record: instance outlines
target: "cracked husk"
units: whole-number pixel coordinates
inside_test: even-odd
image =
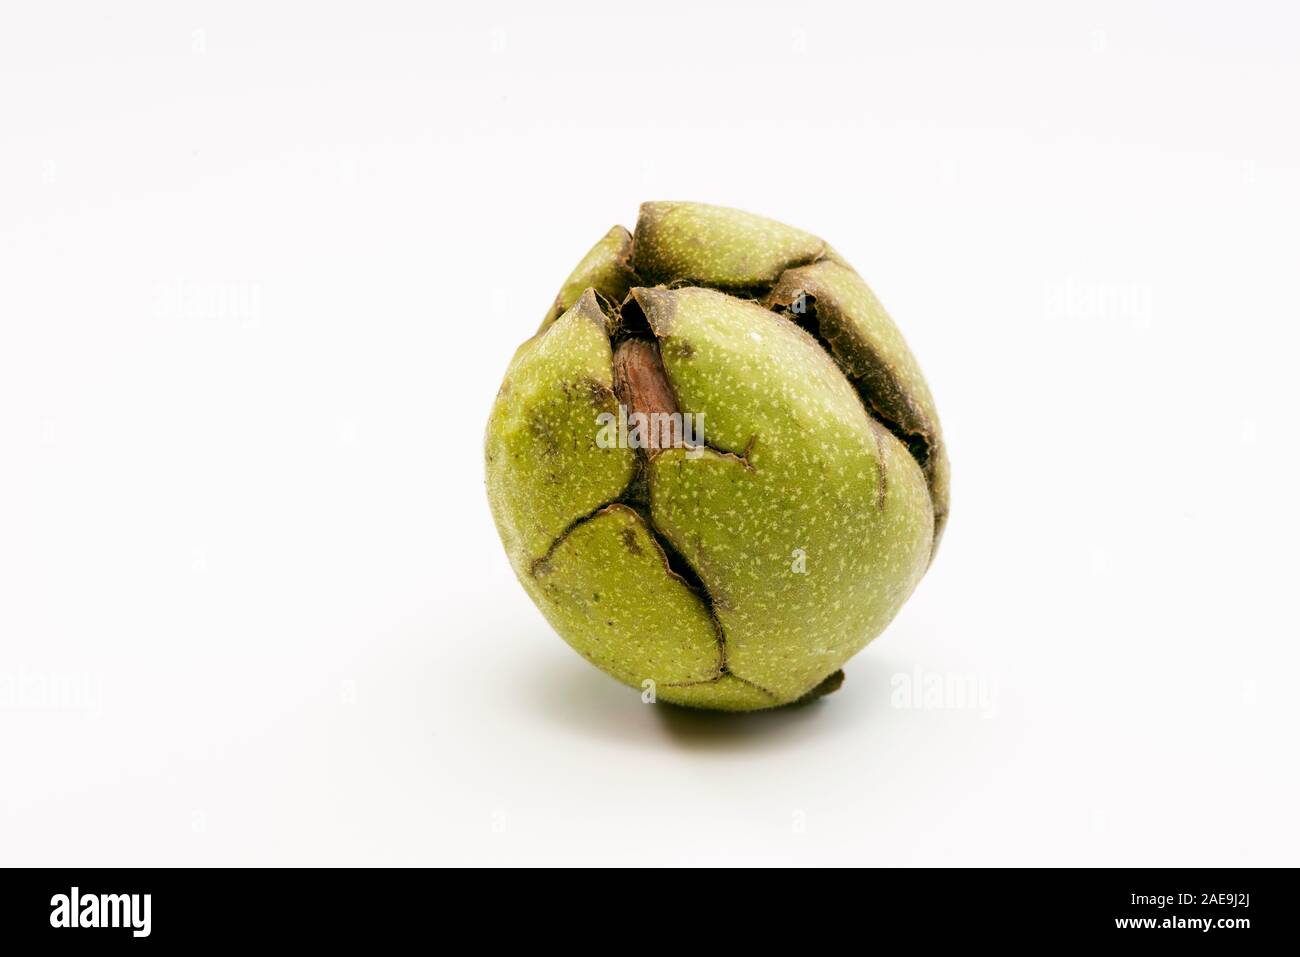
[[[506,373],[486,431],[487,490],[495,522],[518,579],[560,636],[598,668],[659,700],[697,708],[749,711],[788,704],[836,690],[844,663],[887,626],[920,581],[932,558],[947,516],[948,464],[933,398],[902,336],[867,285],[826,243],[806,233],[744,212],[692,203],[644,203],[634,233],[615,226],[596,244],[566,281],[537,333],[519,348]],[[639,413],[665,425],[645,442],[599,442],[600,422],[636,420]]]

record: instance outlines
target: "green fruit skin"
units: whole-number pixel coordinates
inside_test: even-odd
[[[487,487],[492,514],[517,577],[555,630],[579,653],[615,678],[672,704],[742,712],[779,706],[810,696],[891,621],[926,572],[947,514],[948,466],[933,398],[907,345],[869,288],[825,243],[804,232],[744,212],[691,203],[646,203],[633,235],[617,226],[596,244],[563,287],[537,334],[520,347],[509,367],[489,420],[486,443]],[[682,412],[701,414],[706,449],[667,448],[648,458],[634,449],[599,446],[597,415],[617,415],[611,337],[621,331],[618,303],[624,314],[642,317],[657,342],[667,380]],[[793,320],[814,309],[819,341]]]

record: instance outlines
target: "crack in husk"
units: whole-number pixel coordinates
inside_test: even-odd
[[[546,572],[551,558],[555,552],[574,531],[613,508],[621,506],[634,512],[641,521],[648,535],[659,551],[666,573],[693,593],[702,604],[714,628],[719,657],[716,675],[700,681],[669,685],[674,687],[713,682],[728,674],[741,678],[728,669],[725,629],[718,615],[713,596],[698,572],[654,522],[647,506],[631,499],[626,492],[622,496],[604,503],[573,521],[553,540],[544,553],[530,564],[530,575],[537,577]],[[748,682],[765,693],[772,694],[756,684]]]
[[[923,471],[927,469],[933,441],[923,433],[907,429],[881,409],[878,401],[869,389],[865,376],[855,376],[848,367],[848,362],[837,347],[822,333],[816,310],[816,296],[804,290],[803,295],[805,312],[795,313],[789,305],[774,301],[768,306],[769,310],[788,319],[809,334],[833,361],[860,398],[868,415],[902,443]],[[869,362],[884,369],[886,364],[873,352]]]

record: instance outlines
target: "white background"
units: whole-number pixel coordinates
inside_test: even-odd
[[[0,21],[0,864],[464,863],[1298,864],[1295,363],[1300,207],[1298,14],[1284,3],[718,4],[281,4],[7,5]],[[487,512],[482,476],[483,425],[507,362],[587,246],[646,199],[697,199],[761,212],[828,238],[867,277],[904,330],[935,391],[953,458],[953,518],[935,566],[889,630],[849,665],[843,690],[816,706],[736,719],[650,706],[582,661],[554,635],[513,578]],[[983,698],[906,703],[898,693],[920,680],[978,687]]]

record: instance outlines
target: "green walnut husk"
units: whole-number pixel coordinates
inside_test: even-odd
[[[757,710],[804,700],[838,688],[844,663],[887,626],[921,580],[933,556],[947,516],[948,463],[931,392],[898,329],[860,276],[822,239],[746,212],[694,203],[644,203],[633,234],[617,226],[596,243],[565,282],[537,333],[518,349],[488,420],[486,446],[488,497],[496,524],[518,579],[559,635],[598,668],[661,701],[710,710]],[[640,414],[682,415],[697,423],[610,441],[621,408],[624,422]]]

